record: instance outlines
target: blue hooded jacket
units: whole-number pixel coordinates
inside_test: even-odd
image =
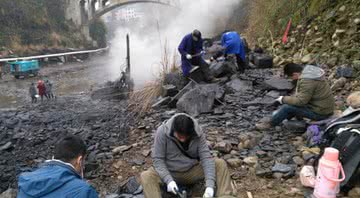
[[[194,55],[201,53],[201,52],[203,49],[203,41],[202,37],[199,41],[194,41],[192,37],[192,34],[190,33],[183,38],[178,48],[179,53],[181,54],[182,66],[183,73],[186,77],[188,75],[191,69],[191,61],[187,60],[186,56],[187,54]],[[196,59],[200,58],[201,60],[199,61],[203,61],[200,55],[199,57],[195,57],[192,59]]]
[[[234,32],[227,32],[222,35],[222,40],[221,38],[222,46],[225,47],[225,54],[236,54],[240,55],[240,56],[245,63],[246,58],[245,57],[245,49],[244,44],[239,34],[238,33],[233,31]]]
[[[19,177],[19,184],[18,182],[19,189],[18,193],[17,198],[98,198],[98,195],[94,188],[91,187],[88,183],[83,180],[79,174],[70,166],[60,162],[56,161],[52,161],[44,163],[38,170],[31,172],[22,173]]]

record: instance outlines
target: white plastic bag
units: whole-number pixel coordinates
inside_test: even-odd
[[[315,171],[313,166],[305,166],[301,169],[300,174],[300,180],[302,185],[306,187],[309,187],[314,188],[316,179]]]

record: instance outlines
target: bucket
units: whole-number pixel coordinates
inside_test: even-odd
[[[315,186],[314,194],[313,194],[315,198],[336,198],[336,194],[340,191],[340,182],[345,181],[345,174],[342,166],[339,160],[338,161],[339,155],[339,151],[334,148],[326,148],[324,153],[319,162],[318,169]],[[342,178],[339,178],[341,172]]]

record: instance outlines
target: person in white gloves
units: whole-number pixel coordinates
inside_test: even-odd
[[[183,74],[184,77],[188,77],[193,66],[199,66],[202,73],[205,78],[206,81],[210,81],[214,78],[210,75],[209,66],[205,61],[202,56],[204,54],[203,47],[203,41],[201,32],[198,30],[194,30],[192,33],[188,34],[184,37],[179,45],[178,50],[181,56],[181,60],[182,64],[181,66]]]
[[[167,185],[167,191],[176,195],[179,191],[179,186],[185,185],[187,186],[195,184],[202,180],[205,180],[206,189],[203,195],[204,198],[217,197],[235,197],[235,193],[232,187],[230,174],[225,161],[221,159],[213,159],[206,141],[205,135],[195,119],[186,114],[177,114],[163,123],[158,129],[156,133],[152,152],[153,166],[146,171],[141,173],[141,182],[144,192],[145,198],[161,198],[161,192],[160,187],[163,183]]]
[[[289,62],[284,68],[284,74],[292,78],[296,84],[296,91],[294,95],[290,96],[279,96],[276,100],[281,106],[278,110],[273,113],[271,119],[263,119],[260,123],[256,124],[256,128],[260,130],[265,130],[281,124],[283,120],[287,119],[289,120],[295,117],[298,118],[307,118],[314,121],[317,121],[326,119],[333,115],[335,105],[335,101],[329,84],[326,79],[324,70],[319,67],[311,65],[303,66]]]

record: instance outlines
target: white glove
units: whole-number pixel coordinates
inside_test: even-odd
[[[189,54],[187,54],[186,57],[188,60],[192,59],[192,56]]]
[[[279,97],[274,101],[280,102],[278,103],[283,104],[283,97],[285,96],[281,96]]]
[[[203,196],[203,198],[210,198],[214,197],[214,189],[210,187],[207,187]]]
[[[204,50],[200,52],[202,55],[206,54],[206,50],[205,52]]]
[[[210,60],[212,62],[215,60],[214,57],[211,57]]]
[[[170,192],[176,195],[179,190],[177,185],[175,181],[171,181],[167,186],[167,192]]]

